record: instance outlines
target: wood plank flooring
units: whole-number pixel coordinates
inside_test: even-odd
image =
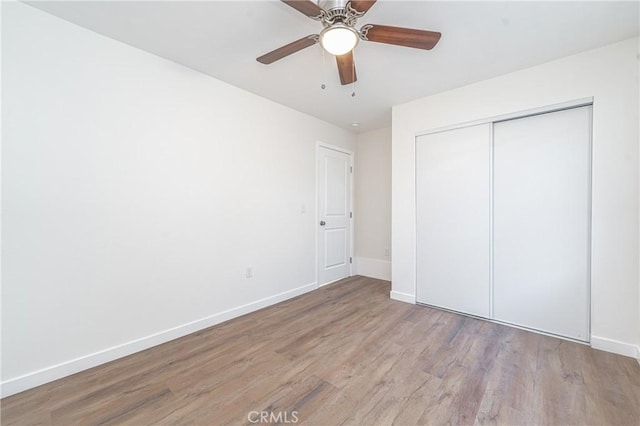
[[[353,277],[319,290],[159,346],[1,400],[2,425],[81,424],[186,425],[251,424],[260,420],[260,412],[272,413],[271,422],[317,425],[399,425],[430,424],[640,425],[640,367],[634,359],[594,350],[586,346],[433,309],[389,300],[390,283],[363,277]]]

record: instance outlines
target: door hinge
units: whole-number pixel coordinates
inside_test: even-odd
[[[353,214],[354,213],[350,212],[350,218],[353,218]]]
[[[350,166],[350,173],[353,173],[353,168],[354,167]]]
[[[350,257],[350,264],[354,262],[352,262],[352,257]]]

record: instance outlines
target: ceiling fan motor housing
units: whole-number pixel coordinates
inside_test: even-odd
[[[322,11],[319,16],[313,18],[320,21],[321,21],[324,26],[329,27],[338,23],[342,23],[350,27],[354,26],[358,18],[365,14],[364,12],[360,12],[351,7],[348,0],[325,0],[318,3],[319,7],[321,7]]]
[[[318,2],[318,6],[325,10],[328,10],[338,8],[345,8],[347,3],[350,1],[348,0],[321,0]]]

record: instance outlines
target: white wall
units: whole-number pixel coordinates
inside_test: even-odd
[[[315,143],[319,141],[353,149],[353,134],[176,64],[96,34],[22,4],[3,2],[2,193],[2,382],[5,395],[138,350],[315,288],[316,274],[315,172]],[[247,265],[253,267],[253,279],[244,278]]]
[[[355,177],[355,254],[356,272],[361,275],[387,280],[391,280],[391,131],[391,127],[359,134],[356,139],[356,149],[354,173]]]
[[[531,109],[587,97],[593,97],[593,193],[591,294],[592,300],[591,332],[592,346],[634,356],[640,337],[638,332],[639,312],[638,183],[639,107],[638,37],[621,42],[397,106],[393,108],[392,176],[393,286],[392,297],[409,302],[415,301],[416,271],[415,170],[414,138],[416,133],[445,126]]]

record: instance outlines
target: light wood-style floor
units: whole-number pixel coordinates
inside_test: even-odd
[[[266,411],[281,415],[279,420],[314,425],[358,424],[362,425],[467,424],[640,425],[640,367],[634,359],[594,350],[586,346],[429,308],[389,300],[390,283],[369,278],[353,277],[319,290],[168,343],[2,400],[2,425],[63,424],[191,424],[195,425],[248,424],[250,412]],[[250,420],[260,420],[255,412]]]

